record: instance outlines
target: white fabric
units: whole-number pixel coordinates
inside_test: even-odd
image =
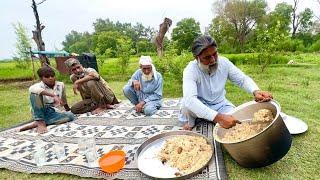
[[[45,84],[42,81],[32,85],[29,89],[29,92],[32,93],[40,95],[41,92],[46,91],[50,93],[54,94],[61,98],[62,98],[65,87],[63,82],[56,81],[54,87],[52,88],[49,87]],[[47,96],[43,96],[43,100],[44,104],[50,104],[54,103],[54,101],[53,97]]]
[[[152,67],[152,72],[156,81],[158,78],[156,69],[153,63],[152,64],[152,60],[150,56],[141,56],[139,62],[140,65],[151,65]]]
[[[141,56],[139,62],[140,65],[152,65],[152,60],[150,56]]]

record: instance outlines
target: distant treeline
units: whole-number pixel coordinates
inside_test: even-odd
[[[306,8],[300,14],[296,10],[299,4],[291,5],[287,3],[278,3],[272,12],[267,12],[267,3],[263,0],[244,1],[240,0],[232,0],[230,1],[215,1],[212,7],[208,7],[214,9],[214,18],[205,33],[209,34],[215,38],[218,44],[219,52],[226,53],[243,53],[260,52],[266,48],[272,48],[273,51],[281,52],[293,52],[297,51],[304,52],[314,52],[320,50],[320,23],[310,8]],[[143,26],[141,23],[134,24],[128,23],[114,22],[108,19],[98,19],[93,23],[94,29],[94,33],[72,31],[68,34],[63,42],[64,50],[77,53],[90,52],[108,57],[118,57],[121,51],[125,49],[132,55],[147,54],[154,54],[156,51],[153,43],[153,39],[156,34],[156,30],[152,28]],[[171,39],[165,38],[165,51],[175,52],[180,55],[182,51],[190,51],[190,47],[194,39],[201,34],[200,27],[200,23],[193,18],[185,18],[178,22],[172,32]]]

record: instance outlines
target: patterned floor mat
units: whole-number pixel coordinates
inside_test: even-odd
[[[6,168],[15,171],[31,173],[61,173],[72,174],[84,177],[89,177],[113,179],[115,178],[124,179],[134,179],[149,178],[138,170],[134,156],[137,149],[145,140],[157,134],[181,129],[181,125],[178,120],[179,104],[179,99],[168,99],[163,101],[163,107],[153,116],[147,117],[142,114],[136,113],[132,105],[126,101],[119,104],[115,109],[96,115],[92,115],[89,113],[81,115],[74,122],[58,125],[48,126],[48,133],[39,136],[34,129],[28,131],[20,132],[16,131],[18,127],[5,130],[0,133],[0,168]],[[126,153],[126,160],[124,169],[117,173],[112,174],[104,173],[99,169],[97,161],[89,167],[85,156],[79,153],[78,144],[79,138],[95,136],[97,154],[99,157],[111,150],[116,149],[123,149]],[[221,150],[220,144],[213,140],[212,133],[213,125],[205,121],[201,121],[193,130],[206,136],[214,141],[215,150],[215,154],[208,166],[200,173],[191,179],[226,179],[226,173]],[[35,150],[35,144],[37,140],[42,140],[46,155],[46,161],[44,165],[40,167],[37,166],[33,157]],[[58,160],[53,152],[53,146],[57,143],[63,143],[66,151],[66,158]]]

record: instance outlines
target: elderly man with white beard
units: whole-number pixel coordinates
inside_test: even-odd
[[[246,75],[226,58],[221,56],[218,56],[217,45],[215,41],[212,37],[204,35],[197,38],[193,43],[192,48],[192,52],[196,60],[191,61],[184,70],[183,75],[183,98],[179,118],[180,121],[184,123],[184,130],[191,130],[195,125],[196,118],[204,119],[215,123],[219,123],[223,128],[230,128],[240,122],[232,116],[228,114],[235,106],[225,98],[225,93],[226,95],[225,86],[228,79],[233,83],[244,89],[248,92],[252,94],[257,102],[263,102],[272,100],[272,96],[269,92],[261,91],[254,81],[250,77]]]
[[[140,68],[132,76],[128,83],[124,86],[123,91],[124,95],[129,99],[131,103],[135,105],[135,110],[139,113],[143,113],[148,116],[155,114],[157,110],[161,107],[162,101],[163,82],[162,75],[158,72],[157,72],[155,67],[152,63],[152,60],[150,56],[141,56],[139,62]]]

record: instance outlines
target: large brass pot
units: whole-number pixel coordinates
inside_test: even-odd
[[[271,164],[279,160],[284,157],[291,147],[292,139],[291,135],[288,130],[280,114],[280,106],[277,102],[273,101],[261,103],[250,101],[239,106],[234,109],[231,113],[235,118],[241,121],[246,121],[253,118],[253,114],[259,110],[264,108],[271,110],[275,117],[271,124],[265,129],[259,133],[252,137],[239,142],[229,143],[231,142],[224,142],[221,140],[224,135],[228,130],[221,127],[217,124],[214,128],[213,133],[216,141],[222,143],[224,147],[235,161],[240,165],[244,167],[253,168],[266,166]]]

